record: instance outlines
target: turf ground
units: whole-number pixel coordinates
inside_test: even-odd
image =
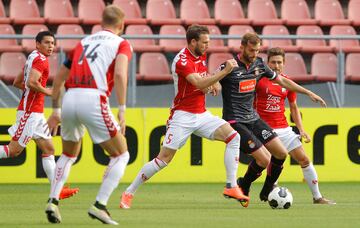
[[[291,208],[287,210],[273,210],[267,204],[259,201],[258,196],[261,186],[260,184],[254,184],[251,194],[251,200],[249,208],[242,208],[235,200],[225,199],[222,195],[222,184],[154,184],[148,183],[140,188],[133,202],[133,207],[129,210],[118,209],[119,198],[126,185],[121,184],[111,197],[108,207],[114,219],[123,227],[195,227],[199,228],[206,227],[306,227],[360,227],[360,183],[321,183],[321,191],[328,197],[337,201],[337,205],[313,205],[310,193],[305,183],[285,183],[281,184],[290,189],[294,197],[294,202]],[[0,227],[55,227],[48,223],[44,211],[49,185],[43,184],[25,184],[21,185],[4,184],[0,186]],[[72,186],[80,186],[80,193],[72,198],[60,202],[60,209],[63,221],[60,226],[75,227],[96,227],[102,225],[98,221],[90,219],[87,214],[87,209],[94,200],[99,184],[72,184]]]

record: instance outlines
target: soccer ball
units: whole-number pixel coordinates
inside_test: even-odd
[[[291,206],[293,201],[293,197],[290,191],[285,187],[275,187],[270,193],[268,196],[268,201],[270,206],[274,209],[287,209]]]

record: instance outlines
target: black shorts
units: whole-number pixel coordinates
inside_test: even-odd
[[[241,138],[240,147],[240,151],[246,154],[250,154],[258,149],[263,145],[275,138],[277,135],[270,126],[261,119],[252,122],[246,123],[234,123],[230,125],[239,133]]]

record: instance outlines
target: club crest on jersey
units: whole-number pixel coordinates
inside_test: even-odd
[[[202,62],[203,66],[206,66],[206,61],[204,59]]]
[[[254,72],[254,74],[256,77],[259,76],[260,72],[258,67],[255,67]]]
[[[282,87],[281,90],[282,93],[286,93],[287,90],[285,90],[287,89]]]

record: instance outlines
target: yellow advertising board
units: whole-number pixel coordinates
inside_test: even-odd
[[[360,108],[301,108],[303,123],[306,130],[312,137],[312,142],[304,145],[306,151],[316,168],[320,181],[360,181]],[[225,178],[225,169],[223,161],[225,147],[224,143],[211,141],[193,135],[177,153],[170,165],[152,178],[150,182],[223,182]],[[126,114],[127,127],[126,131],[130,155],[130,160],[124,176],[122,182],[131,182],[143,165],[157,155],[165,132],[165,124],[169,114],[169,108],[128,108]],[[0,183],[46,183],[47,179],[42,169],[40,152],[34,142],[30,142],[22,155],[14,159],[0,160]],[[73,166],[68,182],[76,182],[95,183],[100,182],[108,160],[104,153],[99,146],[93,144],[88,134],[85,134],[82,144],[82,151],[77,161]],[[7,144],[11,137],[7,133],[7,128],[15,122],[16,109],[0,109],[0,144]],[[279,181],[303,181],[302,172],[299,166],[288,158]],[[247,155],[241,155],[238,175],[242,176],[246,172],[248,159]],[[61,139],[59,135],[53,138],[57,156],[61,154]],[[214,114],[221,116],[221,108],[211,108],[210,111]],[[51,110],[45,110],[45,116],[49,115]],[[265,174],[259,179],[264,180]],[[285,114],[289,117],[289,111]]]

